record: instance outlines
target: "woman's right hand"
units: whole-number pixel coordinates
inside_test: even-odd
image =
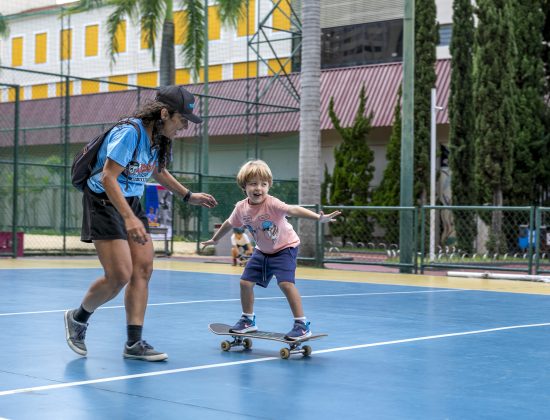
[[[215,245],[219,242],[216,240],[210,239],[208,240],[200,243],[202,244],[203,249],[208,246]]]
[[[143,244],[147,243],[148,239],[148,234],[141,220],[134,215],[126,220],[125,223],[126,230],[128,235],[128,239],[143,245]]]

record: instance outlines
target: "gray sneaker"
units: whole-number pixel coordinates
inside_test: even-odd
[[[163,361],[167,359],[168,355],[164,353],[156,351],[153,347],[144,340],[140,340],[131,346],[125,345],[123,356],[125,358],[141,360],[148,361]]]
[[[71,349],[79,355],[86,356],[87,352],[85,341],[86,332],[88,325],[87,323],[81,323],[74,320],[74,313],[76,310],[67,310],[64,315],[66,338],[68,344]]]

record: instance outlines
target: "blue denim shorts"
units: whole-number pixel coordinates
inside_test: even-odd
[[[250,281],[255,283],[264,288],[268,286],[274,275],[277,279],[277,282],[295,282],[295,272],[297,264],[298,247],[288,247],[274,254],[267,254],[255,249],[247,264],[241,277],[242,280]]]

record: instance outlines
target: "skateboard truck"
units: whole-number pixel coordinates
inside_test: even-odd
[[[312,352],[312,348],[308,345],[303,345],[302,347],[303,342],[298,342],[294,343],[290,343],[288,348],[285,347],[280,349],[279,354],[282,359],[287,359],[293,354],[301,354],[305,357],[310,356]],[[231,341],[227,340],[221,341],[221,349],[224,351],[228,351],[234,347],[242,347],[247,350],[252,348],[252,341],[249,337],[244,338],[241,336],[230,336],[234,339]]]

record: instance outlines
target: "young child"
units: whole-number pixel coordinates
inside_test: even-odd
[[[253,236],[256,243],[256,247],[242,274],[240,283],[242,312],[241,317],[230,331],[240,333],[257,331],[253,307],[254,303],[254,286],[267,287],[271,279],[275,274],[279,286],[288,300],[294,319],[294,326],[286,335],[287,339],[295,340],[311,336],[310,324],[305,317],[299,292],[295,285],[296,262],[300,240],[290,223],[286,220],[286,216],[314,219],[322,223],[330,222],[342,212],[336,211],[328,215],[318,214],[302,207],[289,205],[268,194],[273,180],[271,170],[263,160],[248,161],[241,167],[237,175],[237,182],[246,194],[246,198],[237,203],[233,212],[211,239],[202,243],[203,246],[214,245],[234,227],[246,227]]]
[[[252,253],[252,247],[248,235],[244,232],[244,228],[238,227],[240,228],[233,228],[233,233],[231,236],[231,243],[232,247],[231,250],[233,262],[233,266],[237,266],[237,259],[244,254],[246,256],[250,256]]]

